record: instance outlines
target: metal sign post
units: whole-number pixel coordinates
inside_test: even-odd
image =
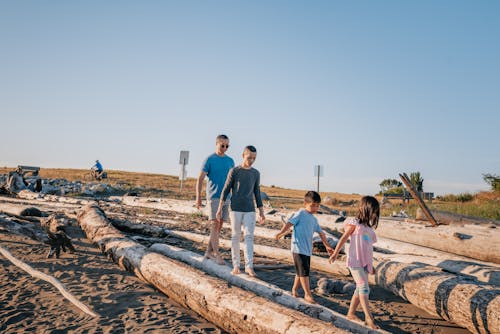
[[[322,177],[324,172],[324,170],[323,166],[319,165],[315,165],[314,168],[314,176],[317,177],[317,191],[319,194],[319,191],[320,177]]]
[[[188,164],[189,156],[189,151],[180,151],[180,157],[179,164],[181,165],[181,169],[179,178],[181,182],[180,183],[180,191],[182,192],[183,185],[183,181],[187,179],[187,175],[186,166]]]

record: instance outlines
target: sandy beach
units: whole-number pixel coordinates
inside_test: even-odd
[[[70,225],[68,231],[77,250],[75,254],[61,253],[61,259],[47,258],[48,246],[23,236],[12,234],[5,230],[0,231],[1,246],[6,248],[16,257],[34,268],[57,278],[82,302],[100,315],[97,319],[87,315],[65,299],[52,285],[31,276],[14,265],[4,257],[0,257],[1,271],[0,286],[2,293],[0,299],[0,331],[7,333],[31,332],[56,333],[74,332],[81,333],[109,333],[114,332],[155,333],[225,333],[221,329],[207,321],[192,311],[180,306],[158,291],[114,263],[88,240],[74,218],[68,218]],[[382,329],[394,333],[423,333],[461,334],[470,332],[453,324],[428,314],[400,298],[374,285],[370,297],[374,315]],[[122,219],[146,222],[168,228],[208,234],[207,220],[203,216],[136,207],[122,206],[101,201],[100,205],[111,220]],[[257,274],[261,280],[272,283],[285,290],[290,290],[295,272],[293,266],[287,265],[266,269],[266,265],[274,261],[257,255],[255,261]],[[339,293],[328,295],[315,294],[318,303],[346,315],[351,295]],[[205,245],[187,240],[168,237],[163,242],[203,254]],[[289,248],[289,240],[276,241],[257,237],[255,243]],[[313,271],[310,286],[314,287],[321,277],[334,278],[331,274]],[[228,266],[230,262],[230,249],[223,248],[222,253]],[[221,238],[229,238],[229,229],[223,229]],[[267,227],[276,228],[277,223],[267,222]],[[335,277],[349,282],[351,277]]]

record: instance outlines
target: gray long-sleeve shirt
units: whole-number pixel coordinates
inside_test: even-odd
[[[232,193],[231,202],[231,210],[241,212],[250,212],[255,211],[254,197],[258,208],[262,207],[263,205],[260,192],[260,172],[254,168],[246,169],[238,166],[231,169],[228,174],[222,193],[222,199],[225,201],[230,191]]]

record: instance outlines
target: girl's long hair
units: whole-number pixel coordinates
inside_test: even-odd
[[[359,212],[357,216],[359,223],[376,229],[378,225],[380,213],[380,206],[378,201],[375,197],[369,196],[364,196],[361,200],[359,208]]]

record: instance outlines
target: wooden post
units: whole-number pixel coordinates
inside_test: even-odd
[[[421,198],[419,194],[413,186],[413,185],[405,172],[404,174],[399,174],[400,177],[410,193],[411,193],[412,197],[416,200],[418,204],[423,211],[428,220],[430,221],[433,226],[437,226],[438,224],[437,222],[430,211],[427,207],[423,200]]]

